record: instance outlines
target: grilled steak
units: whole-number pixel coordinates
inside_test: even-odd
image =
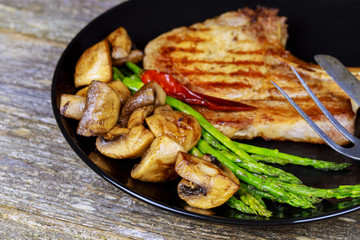
[[[271,79],[285,90],[325,132],[333,138],[337,143],[344,144],[348,142],[331,124],[316,106],[289,67],[290,64],[295,67],[322,102],[349,132],[354,132],[355,114],[352,109],[350,99],[342,90],[320,67],[315,64],[304,62],[290,54],[285,48],[287,37],[287,31],[286,18],[277,16],[277,9],[261,8],[254,10],[246,8],[236,11],[228,12],[202,23],[197,23],[189,27],[181,27],[165,33],[148,43],[145,49],[144,68],[153,69],[171,74],[192,90],[212,96],[235,101],[240,101],[246,104],[257,107],[256,111],[228,112],[214,111],[201,107],[193,106],[217,128],[232,139],[251,139],[255,137],[261,137],[268,140],[286,140],[317,143],[324,143],[321,139],[283,97],[271,83]],[[355,68],[351,69],[355,76],[360,76],[360,69]]]

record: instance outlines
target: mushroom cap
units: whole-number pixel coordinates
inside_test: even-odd
[[[186,113],[178,111],[162,111],[158,114],[155,114],[147,118],[146,117],[146,122],[150,129],[156,137],[163,135],[167,136],[181,144],[184,148],[184,151],[188,151],[196,145],[201,136],[201,127],[197,120],[192,116]]]
[[[118,96],[112,88],[105,83],[98,81],[92,81],[88,88],[86,100],[86,104],[85,109],[79,122],[77,130],[77,134],[84,136],[95,136],[106,133],[113,128],[116,124],[118,120],[120,109],[120,101]]]
[[[175,164],[178,152],[183,151],[183,147],[178,143],[174,141],[166,136],[160,136],[155,139],[151,145],[149,149],[142,158],[139,164],[134,166],[131,172],[131,177],[142,181],[153,182],[163,182],[175,179],[178,176],[175,171]]]
[[[87,86],[85,87],[84,87],[77,91],[75,95],[81,96],[86,98],[87,92],[88,90],[88,86]]]
[[[126,86],[125,84],[120,81],[115,80],[113,81],[108,82],[108,86],[109,86],[116,92],[119,97],[122,106],[123,105],[124,105],[127,100],[131,95],[130,91]],[[88,89],[88,86],[87,86],[83,88],[82,88],[76,92],[76,95],[86,97]]]
[[[120,100],[122,106],[123,106],[131,95],[130,91],[123,82],[119,81],[112,81],[107,84],[117,93],[117,94]]]
[[[205,209],[210,209],[221,205],[227,201],[239,188],[240,184],[238,179],[231,171],[224,167],[220,166],[220,167],[213,163],[184,152],[179,152],[176,162],[175,171],[183,178],[179,183],[177,189],[180,198],[184,200],[189,206]]]
[[[115,59],[113,57],[112,62],[112,64],[118,66],[119,66],[127,62],[130,62],[137,63],[143,60],[144,54],[141,50],[135,49],[133,49],[127,57]]]
[[[147,83],[130,97],[123,107],[121,111],[119,122],[121,127],[126,127],[129,119],[131,115],[135,110],[135,109],[146,106],[152,105],[155,107],[165,104],[166,94],[164,90],[156,83],[154,82],[151,82]]]
[[[127,125],[128,128],[132,128],[138,125],[140,125],[144,124],[144,122],[147,116],[148,116],[153,112],[154,106],[150,105],[149,106],[145,106],[140,108],[138,108],[132,113],[128,122]]]
[[[107,40],[103,40],[89,48],[82,54],[77,63],[75,67],[74,82],[76,88],[81,86],[88,85],[94,80],[103,82],[107,82],[111,81],[113,77],[112,74],[112,64],[110,54],[110,48],[109,44]]]
[[[117,126],[108,133],[113,134],[113,138],[108,137],[107,139],[102,136],[97,137],[96,142],[96,146],[99,152],[111,158],[118,159],[137,158],[142,156],[147,151],[151,144],[154,139],[154,135],[152,134],[150,130],[146,129],[143,125],[139,125],[130,129],[126,128],[122,128]],[[113,140],[106,140],[111,139]]]
[[[85,108],[86,98],[81,96],[74,95],[68,94],[61,94],[60,105],[60,112],[63,116],[77,120],[80,120],[82,116],[83,112]]]
[[[161,112],[169,111],[173,111],[172,107],[170,105],[166,104],[164,105],[162,105],[155,108],[153,112],[154,115],[159,114],[163,113]]]
[[[121,27],[120,27],[108,35],[106,39],[111,43],[112,49],[112,58],[115,59],[125,58],[129,56],[130,50],[131,50],[132,42],[125,28]]]

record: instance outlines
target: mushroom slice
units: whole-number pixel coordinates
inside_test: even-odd
[[[80,120],[77,130],[77,134],[84,136],[94,136],[106,133],[114,127],[117,123],[120,110],[120,101],[118,96],[112,88],[105,83],[97,81],[93,81],[89,86],[86,99],[86,104],[85,109]]]
[[[220,167],[213,163],[184,152],[179,152],[176,162],[175,171],[184,179],[179,182],[177,189],[180,198],[187,202],[191,206],[206,209],[214,208],[223,204],[239,189],[240,185],[238,178],[228,169],[220,165]]]
[[[61,95],[60,104],[60,112],[63,116],[77,120],[80,120],[85,107],[86,98],[80,96],[68,94],[63,94]]]
[[[143,60],[144,54],[141,50],[135,49],[131,51],[129,55],[127,60],[134,63],[137,63]]]
[[[117,139],[129,133],[130,131],[131,130],[127,128],[123,128],[118,125],[115,126],[115,127],[110,130],[110,131],[105,134],[101,135],[103,140],[110,141]]]
[[[96,140],[96,146],[99,152],[111,158],[118,159],[137,158],[142,156],[149,148],[151,144],[154,139],[154,135],[147,129],[144,126],[140,125],[131,129],[123,128],[117,129],[116,132],[117,132],[113,140],[107,140],[102,136],[98,136]]]
[[[165,104],[166,95],[165,91],[156,83],[154,82],[151,82],[147,83],[130,97],[123,107],[121,111],[119,122],[122,127],[126,127],[129,119],[134,110],[141,107],[152,105],[156,107]]]
[[[110,54],[110,48],[109,44],[107,40],[103,40],[89,48],[82,54],[76,65],[74,77],[75,87],[78,87],[90,84],[92,80],[95,80],[103,82],[108,82],[112,80],[112,64]]]
[[[88,86],[85,87],[77,91],[75,95],[81,96],[86,98],[87,93],[88,89]]]
[[[156,114],[146,118],[146,122],[150,130],[154,133],[155,137],[166,135],[179,143],[183,146],[185,151],[189,151],[193,147],[196,145],[201,136],[201,127],[197,120],[192,116],[186,113],[178,111],[164,111],[159,114]]]
[[[128,122],[127,125],[128,128],[132,128],[136,126],[141,125],[144,123],[146,117],[147,117],[153,112],[154,106],[150,105],[149,106],[145,106],[140,108],[138,108],[132,113]]]
[[[131,177],[142,181],[151,182],[162,182],[169,181],[174,179],[178,176],[175,171],[175,164],[178,152],[183,151],[183,147],[178,143],[174,141],[166,136],[162,136],[156,138],[151,145],[149,150],[145,154],[141,160],[139,164],[135,165],[131,172]]]
[[[170,105],[166,104],[165,105],[159,106],[154,109],[153,113],[154,115],[159,114],[163,113],[161,112],[169,111],[173,111],[172,107]]]
[[[118,94],[121,104],[122,105],[124,105],[127,100],[131,95],[130,90],[120,81],[112,81],[107,84]],[[88,89],[88,86],[85,87],[76,92],[76,95],[86,97]]]
[[[119,81],[112,81],[107,84],[116,92],[119,97],[121,104],[122,105],[126,104],[125,103],[131,95],[130,91],[123,82]]]
[[[121,27],[120,27],[107,36],[107,40],[111,43],[112,49],[112,55],[111,55],[113,59],[118,59],[128,57],[131,49],[132,43],[130,38],[125,28]]]
[[[137,63],[143,60],[144,54],[141,50],[135,49],[133,51],[132,49],[128,57],[116,59],[113,58],[112,61],[113,65],[117,65],[118,66],[124,64],[126,62],[130,62]]]

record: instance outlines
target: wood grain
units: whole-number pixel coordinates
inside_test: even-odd
[[[65,141],[58,128],[53,117],[50,98],[51,79],[56,64],[67,43],[90,21],[103,12],[122,1],[109,0],[104,2],[91,0],[84,1],[54,0],[50,2],[43,0],[0,0],[0,169],[0,239],[180,239],[211,239],[356,239],[360,234],[360,211],[339,217],[313,223],[290,226],[268,227],[231,226],[208,223],[169,213],[142,202],[115,188],[96,174],[81,161]]]

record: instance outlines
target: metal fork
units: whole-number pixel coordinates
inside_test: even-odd
[[[271,81],[274,85],[290,103],[325,142],[336,151],[344,155],[357,160],[360,160],[360,139],[354,136],[343,127],[324,106],[309,87],[298,73],[293,66],[291,66],[292,70],[300,81],[303,86],[314,101],[324,114],[335,127],[348,139],[354,144],[352,147],[346,148],[341,146],[336,143],[318,127],[310,117],[290,98],[283,89],[280,88],[275,82]]]

